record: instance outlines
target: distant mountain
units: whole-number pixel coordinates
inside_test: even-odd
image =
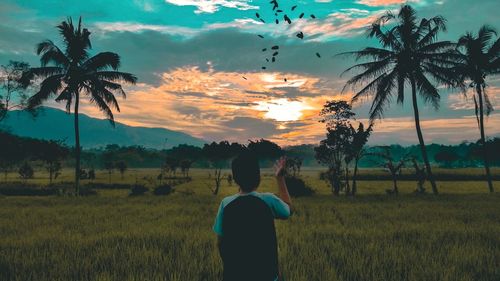
[[[123,146],[139,145],[148,148],[162,149],[169,148],[182,144],[187,144],[197,146],[202,146],[206,141],[194,137],[184,133],[161,128],[136,127],[118,123],[113,128],[108,120],[93,118],[81,113],[79,118],[80,126],[80,139],[81,145],[85,148],[94,148],[106,146],[108,144],[116,144]],[[74,146],[74,141],[73,114],[68,114],[64,111],[47,107],[43,107],[39,114],[34,118],[30,113],[23,111],[12,111],[8,113],[7,118],[0,123],[0,128],[5,129],[13,134],[21,136],[50,140],[63,140],[68,146]]]

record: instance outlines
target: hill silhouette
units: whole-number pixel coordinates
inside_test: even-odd
[[[108,144],[117,144],[123,146],[139,145],[148,148],[162,149],[169,148],[182,144],[187,144],[197,146],[202,146],[206,141],[189,135],[185,133],[169,130],[164,128],[154,128],[130,126],[117,122],[114,129],[108,121],[103,119],[93,118],[84,114],[80,114],[81,145],[85,148],[93,148],[102,147]],[[30,113],[23,111],[15,110],[9,112],[7,118],[1,123],[0,128],[8,131],[13,134],[21,136],[49,140],[62,140],[66,144],[70,146],[74,146],[73,114],[68,114],[64,111],[48,107],[43,107],[36,118],[33,118]]]

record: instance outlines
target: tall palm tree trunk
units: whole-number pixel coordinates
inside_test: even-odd
[[[417,98],[417,94],[415,80],[411,78],[412,96],[412,100],[414,112],[414,116],[416,129],[419,142],[421,150],[421,152],[427,172],[427,176],[431,184],[433,193],[436,195],[438,194],[438,190],[435,181],[431,168],[427,153],[425,144],[423,136],[420,125],[419,113],[418,109]]]
[[[481,145],[481,149],[484,163],[484,167],[486,172],[487,179],[489,190],[490,192],[494,192],[491,175],[490,171],[489,162],[487,158],[486,142],[484,126],[484,116],[483,99],[483,95],[482,86],[478,84],[476,87],[477,92],[479,100],[479,123],[481,139],[480,138]]]
[[[75,96],[76,97],[75,101],[74,118],[75,141],[75,162],[76,160],[75,169],[75,191],[78,197],[79,193],[80,169],[80,148],[79,127],[79,93],[77,90]]]

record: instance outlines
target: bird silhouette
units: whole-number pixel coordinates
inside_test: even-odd
[[[273,56],[273,57],[278,55],[278,52],[274,52],[272,56]]]
[[[288,22],[288,24],[291,24],[292,23],[290,18],[286,15],[284,15],[284,21]]]
[[[304,35],[303,32],[299,32],[296,36],[301,39],[303,39]]]
[[[264,36],[259,34],[258,37],[263,38],[264,38]]]
[[[267,48],[263,48],[262,51],[263,52],[267,51]]]
[[[316,56],[319,58],[321,58],[321,57],[320,53],[316,52]]]
[[[277,45],[274,46],[273,45],[271,49],[274,50],[278,50],[279,48],[279,46]]]
[[[301,13],[299,16],[300,20],[301,19],[304,17],[304,13]]]
[[[291,11],[294,11],[297,7],[297,5],[295,5],[291,7]]]
[[[317,17],[313,14],[312,14],[309,16],[313,19],[315,19]]]

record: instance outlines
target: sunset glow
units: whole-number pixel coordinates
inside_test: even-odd
[[[121,112],[115,112],[115,121],[135,126],[160,127],[183,132],[208,141],[218,140],[245,141],[249,139],[266,138],[284,145],[303,143],[317,143],[325,134],[324,125],[318,122],[319,111],[327,100],[338,99],[351,100],[352,90],[341,91],[350,74],[339,75],[354,62],[351,58],[336,55],[342,52],[356,50],[368,46],[375,46],[376,42],[365,38],[365,28],[387,10],[395,11],[404,0],[305,1],[299,6],[315,16],[298,20],[298,14],[291,14],[293,24],[277,24],[270,20],[264,23],[255,17],[256,11],[264,18],[274,18],[266,2],[241,0],[235,1],[112,1],[114,9],[106,15],[100,13],[110,2],[93,0],[71,4],[71,12],[51,2],[6,0],[0,4],[0,13],[4,21],[0,24],[0,63],[15,59],[25,60],[35,67],[41,63],[32,48],[45,39],[58,40],[54,26],[65,18],[60,15],[76,16],[82,15],[85,25],[92,33],[93,52],[106,51],[116,52],[122,56],[121,70],[138,75],[138,85],[126,87],[127,99],[119,99]],[[441,108],[437,111],[422,104],[421,115],[428,142],[456,143],[465,140],[478,140],[477,124],[474,118],[474,105],[470,94],[467,98],[457,91],[441,89]],[[416,143],[408,97],[402,106],[392,102],[382,121],[378,121],[371,143]],[[462,19],[463,23],[448,26],[450,31],[442,34],[442,40],[453,40],[465,30],[477,30],[479,24],[469,17],[465,8],[452,1],[434,1],[410,0],[412,4],[424,18],[439,13],[451,20]],[[500,106],[500,78],[490,77],[487,92],[494,107]],[[500,135],[500,119],[494,110],[486,120],[486,131],[489,136]],[[366,122],[371,99],[353,105],[359,120]],[[100,118],[105,117],[98,109],[83,101],[81,113]],[[484,22],[499,28],[496,16],[484,7]],[[52,101],[47,105],[64,109],[64,105]],[[297,32],[303,32],[304,39],[297,38]],[[457,129],[444,130],[447,125]],[[272,46],[279,47],[270,52]]]

